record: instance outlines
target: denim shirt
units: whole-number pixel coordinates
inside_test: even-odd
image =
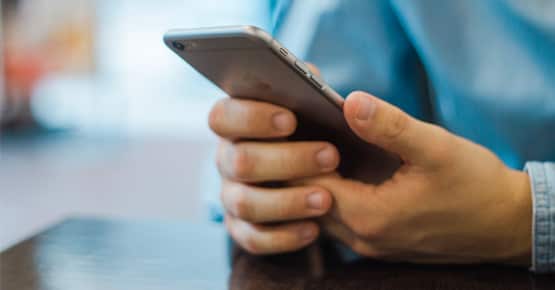
[[[509,0],[462,0],[458,1],[432,0],[412,1],[398,0],[299,0],[273,1],[274,35],[298,56],[318,65],[329,84],[344,96],[353,90],[365,90],[382,98],[420,119],[439,124],[452,132],[485,146],[494,152],[510,167],[526,169],[531,178],[533,197],[533,251],[532,270],[538,272],[555,272],[555,65],[555,1],[535,0],[531,1]]]

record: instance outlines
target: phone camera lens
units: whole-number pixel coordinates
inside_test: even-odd
[[[172,44],[174,48],[179,49],[177,50],[183,51],[185,49],[185,45],[179,42],[175,41]]]

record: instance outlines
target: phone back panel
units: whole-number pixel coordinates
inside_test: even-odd
[[[166,42],[170,48],[200,73],[232,97],[264,101],[288,108],[302,118],[311,120],[326,128],[341,131],[346,129],[341,109],[338,104],[331,102],[321,90],[289,63],[287,58],[279,54],[266,40],[246,32],[213,37],[214,32],[203,35],[191,33],[184,30],[179,33],[175,32],[166,36]],[[180,51],[172,45],[173,41],[187,41],[195,43],[195,47]],[[295,58],[288,52],[289,57]]]
[[[165,36],[166,45],[199,72],[233,98],[239,98],[263,101],[287,108],[295,113],[299,121],[298,135],[300,139],[315,140],[326,140],[335,144],[343,155],[346,150],[353,153],[360,152],[365,156],[380,154],[379,149],[360,140],[350,129],[345,120],[341,109],[342,99],[327,85],[320,87],[315,84],[295,66],[296,59],[288,51],[285,55],[280,52],[283,48],[266,34],[260,34],[260,30],[252,31],[252,27],[234,27],[229,28],[194,30],[177,30],[168,32]],[[173,45],[177,41],[183,43],[187,48],[180,50]]]

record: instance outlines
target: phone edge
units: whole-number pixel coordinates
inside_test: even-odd
[[[324,81],[320,79],[323,85],[322,87],[318,87],[311,81],[310,77],[313,73],[305,74],[296,69],[295,61],[304,62],[291,53],[288,49],[271,36],[268,32],[258,27],[251,25],[238,25],[236,26],[226,26],[210,27],[187,29],[171,29],[164,33],[163,40],[167,47],[175,53],[176,53],[172,47],[171,42],[177,40],[199,39],[217,36],[228,37],[246,36],[250,39],[261,43],[270,48],[273,53],[314,88],[318,90],[325,98],[335,106],[342,111],[343,109],[344,98],[340,95]],[[290,57],[285,56],[280,53],[280,49],[285,49]]]

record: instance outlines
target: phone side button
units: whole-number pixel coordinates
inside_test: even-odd
[[[324,82],[318,77],[314,75],[310,75],[310,80],[313,81],[311,82],[317,86],[317,87],[322,88],[324,87]]]
[[[309,70],[307,66],[305,64],[300,61],[296,61],[295,63],[295,67],[301,72],[306,75],[309,74]]]

